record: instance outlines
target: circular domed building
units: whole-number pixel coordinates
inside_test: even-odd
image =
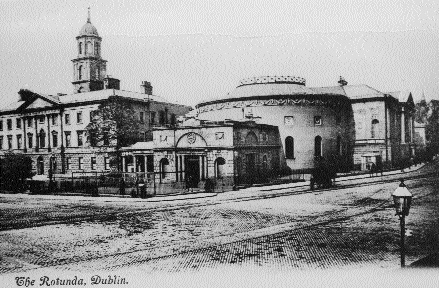
[[[337,165],[338,167],[349,166],[352,161],[352,152],[354,133],[354,125],[351,104],[342,87],[307,87],[305,78],[286,76],[265,76],[245,79],[231,92],[224,98],[206,101],[196,105],[199,119],[214,121],[254,119],[258,123],[268,124],[278,126],[283,148],[283,156],[288,166],[292,169],[314,168],[322,161]]]

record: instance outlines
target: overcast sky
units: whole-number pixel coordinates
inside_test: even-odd
[[[51,1],[37,0],[28,1],[0,0],[0,24],[1,106],[16,100],[19,89],[26,88],[43,94],[72,93],[73,68],[71,60],[77,56],[75,37],[86,20],[87,6],[91,6],[91,21],[102,38],[102,57],[107,60],[107,73],[121,80],[121,89],[140,92],[141,80],[151,81],[155,94],[180,103],[194,105],[204,100],[221,97],[234,89],[242,78],[266,75],[287,75],[304,77],[309,87],[337,85],[340,74],[351,84],[366,84],[382,91],[411,90],[416,100],[424,93],[427,99],[439,99],[439,1],[343,1],[213,1],[199,0],[189,1],[55,0]]]

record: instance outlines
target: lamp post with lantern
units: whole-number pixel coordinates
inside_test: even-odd
[[[409,191],[404,183],[404,179],[400,179],[400,183],[398,188],[394,192],[392,195],[395,206],[396,211],[396,215],[399,216],[401,229],[401,242],[400,246],[401,252],[401,268],[405,267],[405,244],[404,240],[405,236],[405,217],[408,216],[411,204],[412,195]]]

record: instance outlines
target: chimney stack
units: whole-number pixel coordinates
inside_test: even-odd
[[[142,86],[141,84],[142,90],[143,93],[148,95],[152,95],[152,90],[153,88],[150,82],[146,81],[142,81]]]

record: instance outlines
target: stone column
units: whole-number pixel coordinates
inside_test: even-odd
[[[26,127],[27,121],[26,122],[27,118],[25,117],[21,118],[23,119],[23,147],[25,154],[27,151],[27,131]]]
[[[403,109],[401,112],[401,143],[405,143],[405,114],[404,116],[405,112]]]
[[[199,156],[199,172],[200,170],[199,176],[200,180],[202,180],[204,175],[203,170],[204,166],[203,168],[204,164],[203,166],[203,156]]]
[[[184,181],[186,177],[186,173],[185,168],[186,170],[185,163],[185,157],[184,155],[180,156],[182,157],[182,162],[181,160],[182,166],[182,178]]]
[[[36,126],[38,126],[37,122],[38,124],[38,120],[37,118],[39,117],[35,116],[34,118],[35,130],[35,149],[38,153],[39,149],[39,140],[38,127]]]
[[[47,135],[47,144],[48,152],[51,152],[51,141],[50,124],[50,115],[52,114],[48,114],[46,118],[47,120],[47,130],[48,128]]]

